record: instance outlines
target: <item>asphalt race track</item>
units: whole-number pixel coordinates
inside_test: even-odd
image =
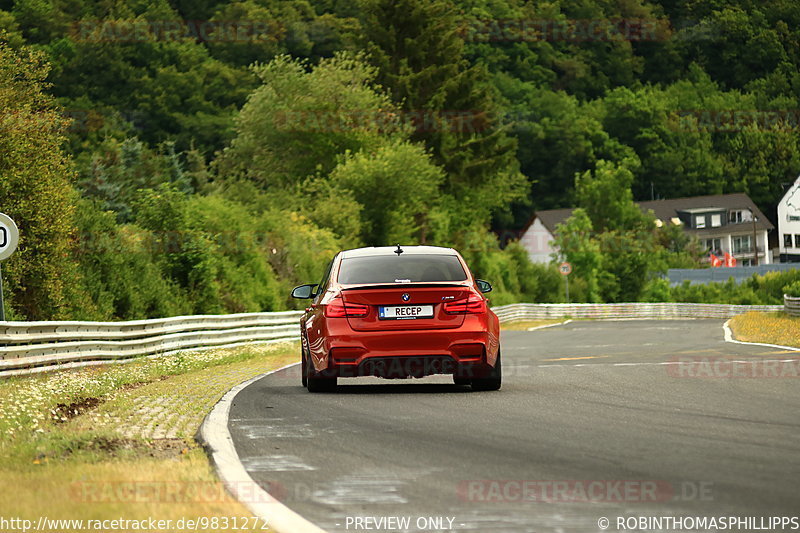
[[[297,512],[328,531],[437,531],[524,532],[603,531],[597,521],[604,517],[610,520],[608,531],[617,531],[617,517],[715,516],[788,516],[800,514],[800,353],[775,348],[725,343],[720,320],[668,321],[580,321],[537,331],[504,332],[502,340],[504,383],[499,392],[475,392],[453,385],[450,376],[394,381],[366,378],[343,380],[334,394],[309,394],[300,385],[299,365],[266,377],[245,388],[236,398],[228,421],[237,451],[252,477]],[[409,525],[356,521],[354,517],[407,517]]]

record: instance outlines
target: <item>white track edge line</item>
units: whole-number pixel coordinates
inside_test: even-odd
[[[204,420],[198,433],[198,440],[203,444],[213,463],[219,476],[230,493],[255,515],[267,521],[269,528],[282,533],[325,533],[323,530],[283,504],[258,485],[249,475],[237,455],[228,426],[229,415],[233,401],[237,394],[252,383],[272,374],[299,364],[293,363],[278,369],[259,375],[232,388],[221,398]]]
[[[572,319],[568,319],[568,320],[554,324],[550,324],[546,325],[531,327],[532,328],[527,328],[527,331],[533,331],[541,329],[547,328],[564,325],[569,323],[572,322]]]

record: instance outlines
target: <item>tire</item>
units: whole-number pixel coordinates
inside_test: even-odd
[[[465,378],[455,377],[454,375],[453,380],[455,385],[463,386],[464,385],[471,385],[472,380],[469,378]]]
[[[301,348],[301,380],[303,388],[307,388],[307,362],[305,350]]]
[[[500,350],[498,349],[497,359],[495,365],[486,377],[471,379],[471,388],[475,391],[495,391],[501,389],[502,379],[502,371]]]
[[[337,377],[325,377],[315,371],[313,366],[310,361],[304,357],[305,365],[305,384],[309,392],[313,393],[324,392],[331,392],[335,390],[337,383]]]
[[[307,379],[307,387],[308,391],[313,393],[324,392],[331,392],[335,390],[337,385],[337,377],[318,377],[318,375],[314,377],[310,376]]]

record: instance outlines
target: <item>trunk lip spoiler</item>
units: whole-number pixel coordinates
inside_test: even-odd
[[[461,282],[427,282],[405,283],[379,284],[372,284],[348,286],[341,286],[341,292],[356,290],[372,290],[399,289],[406,288],[410,289],[429,288],[461,288],[468,289],[472,287],[469,282],[459,281]]]

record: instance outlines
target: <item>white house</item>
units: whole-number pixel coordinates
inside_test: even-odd
[[[686,232],[697,237],[710,253],[722,258],[726,252],[736,258],[739,266],[771,264],[772,258],[769,249],[768,234],[774,227],[748,196],[742,193],[715,195],[642,202],[637,203],[643,211],[653,211],[659,225],[670,224],[681,225]],[[521,235],[520,243],[527,250],[532,262],[545,263],[551,262],[553,254],[559,252],[553,242],[557,224],[563,223],[572,213],[573,208],[537,211]],[[800,239],[800,208],[798,207],[795,224],[797,239]],[[800,240],[795,243],[794,253],[800,261]],[[793,197],[794,205],[800,206],[800,192]]]
[[[557,248],[553,242],[556,225],[563,222],[571,215],[573,210],[568,208],[542,211],[537,211],[529,224],[520,236],[520,243],[527,251],[532,262],[537,263],[549,263],[552,259],[552,254],[557,252]]]
[[[778,225],[780,258],[781,262],[800,262],[800,176],[789,189],[780,202],[777,209],[778,215]]]

